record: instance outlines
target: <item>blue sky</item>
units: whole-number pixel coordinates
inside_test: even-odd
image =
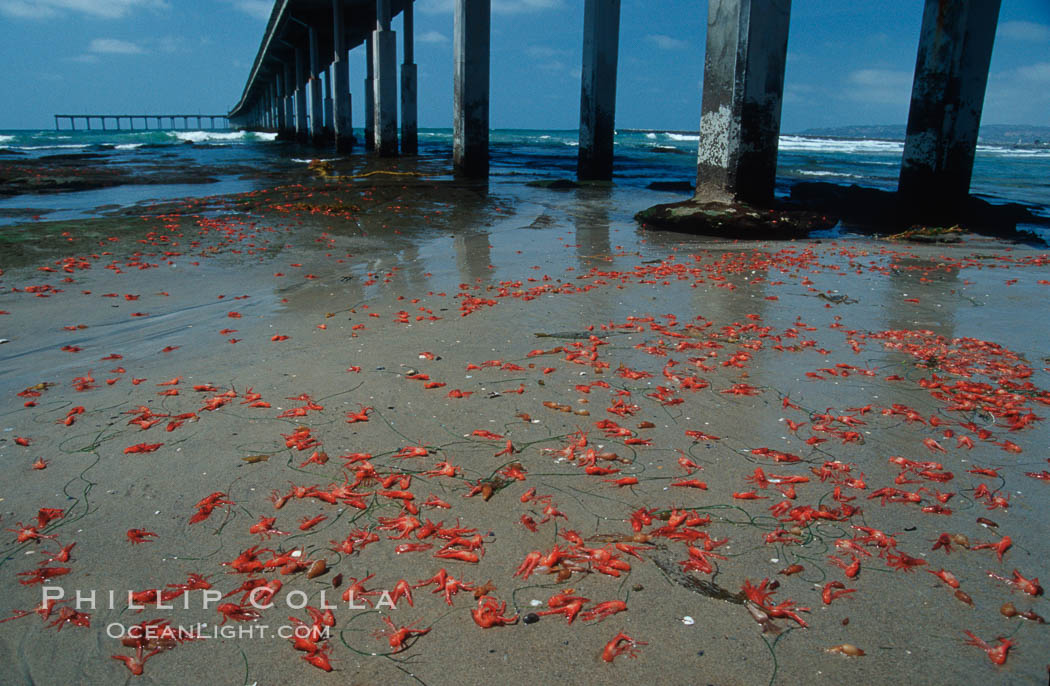
[[[238,101],[273,3],[266,0],[0,0],[0,90],[5,104],[0,109],[0,128],[50,128],[53,113],[223,113]],[[861,2],[834,0],[794,0],[792,12],[782,129],[787,132],[820,126],[905,123],[922,7],[922,0]],[[577,128],[583,0],[493,0],[491,124],[495,127]],[[623,128],[664,128],[694,130],[698,127],[707,2],[684,0],[622,0],[617,125]],[[1003,0],[983,122],[1050,125],[1050,3],[1045,0]],[[416,0],[416,61],[419,66],[421,126],[450,126],[452,106],[452,0]],[[361,46],[350,53],[355,126],[362,123],[364,52]]]

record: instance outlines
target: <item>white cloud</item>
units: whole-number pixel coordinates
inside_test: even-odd
[[[525,53],[531,57],[545,59],[556,59],[570,56],[572,54],[570,50],[555,48],[544,45],[530,45],[525,48]]]
[[[1037,83],[1050,83],[1050,62],[1042,62],[1023,66],[1017,69],[1017,75],[1020,79]]]
[[[539,11],[562,8],[563,4],[561,0],[493,0],[492,9],[493,13],[511,14],[525,12]]]
[[[417,0],[416,7],[420,12],[429,13],[451,13],[454,8],[454,0]]]
[[[266,20],[270,17],[274,4],[268,0],[233,0],[232,3],[235,8],[248,15],[257,19]]]
[[[415,37],[416,42],[421,43],[440,44],[449,42],[449,38],[443,34],[437,31],[432,30],[421,34]]]
[[[141,54],[145,51],[137,44],[127,41],[116,39],[101,38],[92,40],[89,47],[89,52],[97,54]]]
[[[562,74],[567,73],[568,70],[567,65],[562,62],[557,60],[547,62],[543,62],[532,65],[532,68],[555,73]]]
[[[862,69],[851,72],[847,78],[847,83],[850,88],[845,93],[848,98],[856,101],[869,103],[907,105],[910,101],[913,76],[913,72],[884,69]]]
[[[161,9],[169,6],[166,0],[0,0],[0,14],[18,18],[48,18],[69,12],[77,12],[101,18],[119,18],[138,8]]]
[[[561,9],[565,6],[563,0],[492,0],[491,11],[495,14],[515,14],[556,9]],[[418,0],[416,6],[419,11],[426,13],[451,13],[455,5],[455,0]]]
[[[678,39],[662,34],[649,34],[644,37],[644,40],[662,50],[679,50],[688,47],[689,43],[683,40]]]
[[[988,123],[1014,124],[1021,122],[1044,122],[1050,105],[1050,62],[1038,62],[1010,70],[994,73],[989,76],[983,111],[982,120]]]
[[[165,36],[156,41],[157,48],[162,52],[169,54],[180,52],[184,40],[173,36]]]
[[[783,97],[785,102],[794,104],[805,103],[810,103],[815,95],[818,93],[818,88],[810,84],[789,82],[785,84]]]
[[[0,0],[0,13],[10,17],[23,18],[39,18],[53,16],[54,12],[51,8],[19,0]]]
[[[848,78],[849,82],[856,85],[878,87],[883,87],[887,85],[910,85],[912,77],[912,73],[898,70],[876,69],[861,69],[851,73]]]
[[[1050,41],[1050,26],[1026,21],[1008,21],[998,26],[998,37],[1008,39],[1024,41]]]

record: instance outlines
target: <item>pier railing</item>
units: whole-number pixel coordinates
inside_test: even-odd
[[[62,130],[61,123],[65,122],[68,130],[78,130],[77,125],[78,120],[83,122],[82,130],[93,130],[92,122],[96,121],[100,125],[95,129],[104,131],[143,130],[188,130],[205,128],[203,122],[208,121],[207,129],[229,129],[230,125],[228,117],[223,114],[208,115],[202,114],[174,114],[142,115],[120,114],[55,114],[55,130]],[[190,124],[195,121],[195,126]]]

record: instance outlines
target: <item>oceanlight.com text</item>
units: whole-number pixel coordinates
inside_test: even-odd
[[[232,625],[211,624],[203,622],[186,625],[173,626],[166,624],[144,624],[127,625],[117,622],[106,624],[106,636],[115,639],[132,639],[136,641],[156,642],[190,640],[227,639],[249,640],[282,639],[296,638],[313,641],[324,641],[330,639],[330,626],[312,627],[304,624],[294,625],[289,624],[274,626],[256,623]]]

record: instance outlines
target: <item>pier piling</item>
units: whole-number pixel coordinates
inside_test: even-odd
[[[351,108],[348,55],[344,15],[343,0],[333,0],[333,78],[334,82],[333,113],[333,122],[336,152],[349,152],[352,147],[353,138],[351,123]]]
[[[377,19],[375,32],[373,37],[374,60],[376,72],[374,86],[375,130],[375,150],[382,156],[394,156],[398,153],[397,128],[396,34],[391,28],[391,0],[376,0]]]
[[[327,139],[333,135],[333,97],[331,69],[325,67],[322,71],[322,75],[324,87],[324,137]]]
[[[578,163],[577,172],[580,179],[608,180],[612,178],[614,136],[615,132],[615,109],[620,7],[620,0],[586,0],[584,10],[583,62],[582,66]]]
[[[294,65],[293,59],[285,62],[283,66],[284,82],[284,87],[285,127],[283,132],[284,138],[294,138],[295,132],[294,123],[295,119],[294,110],[294,94],[295,88]]]
[[[454,91],[453,164],[457,172],[465,176],[484,177],[488,176],[489,130],[490,23],[491,7],[490,0],[455,0],[454,13]]]
[[[323,138],[324,116],[322,94],[322,85],[320,77],[320,59],[317,32],[311,25],[308,30],[309,74],[308,80],[310,109],[309,118],[309,132],[311,140],[315,143],[320,143]]]
[[[303,47],[295,48],[295,69],[296,77],[295,110],[296,137],[301,142],[306,142],[308,138],[307,119],[306,65]]]
[[[285,135],[287,129],[286,106],[286,79],[284,71],[284,64],[277,71],[275,75],[276,109],[276,126],[279,137]]]
[[[373,32],[369,31],[365,42],[366,62],[366,74],[364,94],[365,100],[364,104],[365,116],[364,134],[365,140],[365,147],[367,151],[373,151],[375,147],[375,128],[376,118],[374,102],[375,101],[374,92],[375,70]]]
[[[709,0],[708,21],[702,99],[696,194],[699,200],[767,204],[773,199],[791,0]]]
[[[954,2],[928,0],[925,4],[898,188],[898,206],[903,218],[936,222],[952,221],[968,196],[983,104],[1001,0],[961,0]]]
[[[409,0],[402,13],[403,21],[403,62],[401,66],[401,152],[405,155],[415,155],[418,151],[417,96],[417,68],[414,62],[414,23],[413,0]]]

